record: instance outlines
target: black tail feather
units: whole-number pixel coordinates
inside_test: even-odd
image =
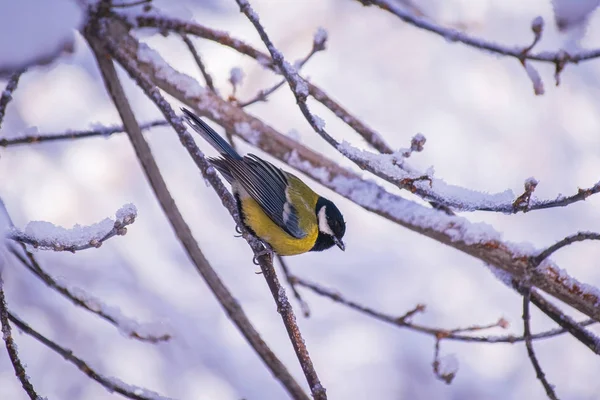
[[[242,157],[215,131],[205,122],[186,108],[182,107],[181,110],[183,111],[186,122],[209,143],[222,154],[227,155],[235,159],[241,159]]]

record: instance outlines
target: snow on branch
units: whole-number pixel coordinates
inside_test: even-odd
[[[95,314],[114,325],[124,336],[153,343],[170,340],[171,335],[164,332],[164,325],[157,323],[140,323],[127,316],[123,315],[119,308],[114,306],[109,306],[99,299],[80,288],[72,286],[67,282],[61,279],[54,278],[43,269],[33,254],[25,249],[23,249],[24,255],[14,247],[11,246],[9,251],[31,272],[39,278],[48,286],[64,296],[74,304],[83,308]]]
[[[110,393],[116,392],[130,399],[139,400],[167,400],[169,399],[147,389],[131,385],[126,384],[119,380],[111,377],[106,377],[98,372],[83,360],[75,355],[72,350],[63,347],[51,340],[34,329],[14,314],[9,311],[8,318],[19,330],[32,337],[61,356],[67,361],[73,364],[82,372],[90,378],[100,384]]]
[[[126,204],[116,212],[116,219],[114,220],[107,218],[95,224],[88,226],[75,225],[72,229],[68,229],[43,221],[33,221],[28,224],[23,231],[13,228],[8,233],[8,238],[22,243],[29,244],[36,248],[44,250],[65,251],[74,252],[91,248],[99,248],[103,242],[116,235],[125,235],[127,231],[126,226],[133,223],[137,215],[137,208],[132,204]]]

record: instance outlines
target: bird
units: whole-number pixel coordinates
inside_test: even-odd
[[[316,193],[298,177],[251,153],[242,156],[203,120],[186,108],[182,107],[184,119],[194,131],[198,133],[220,153],[220,157],[211,157],[207,159],[231,186],[241,220],[248,231],[270,247],[277,255],[288,256],[327,250],[335,245],[345,252],[344,235],[347,227],[342,214],[333,202]]]

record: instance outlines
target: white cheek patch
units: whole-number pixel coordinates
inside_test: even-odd
[[[327,221],[326,212],[326,206],[322,206],[318,213],[318,221],[319,231],[320,231],[329,235],[334,236],[335,236]]]

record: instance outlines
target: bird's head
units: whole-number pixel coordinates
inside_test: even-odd
[[[343,217],[341,213],[334,203],[322,197],[319,197],[316,207],[317,218],[319,233],[319,237],[313,250],[318,251],[327,249],[331,247],[335,244],[342,250],[345,251],[345,246],[342,240],[346,230],[346,225]]]

